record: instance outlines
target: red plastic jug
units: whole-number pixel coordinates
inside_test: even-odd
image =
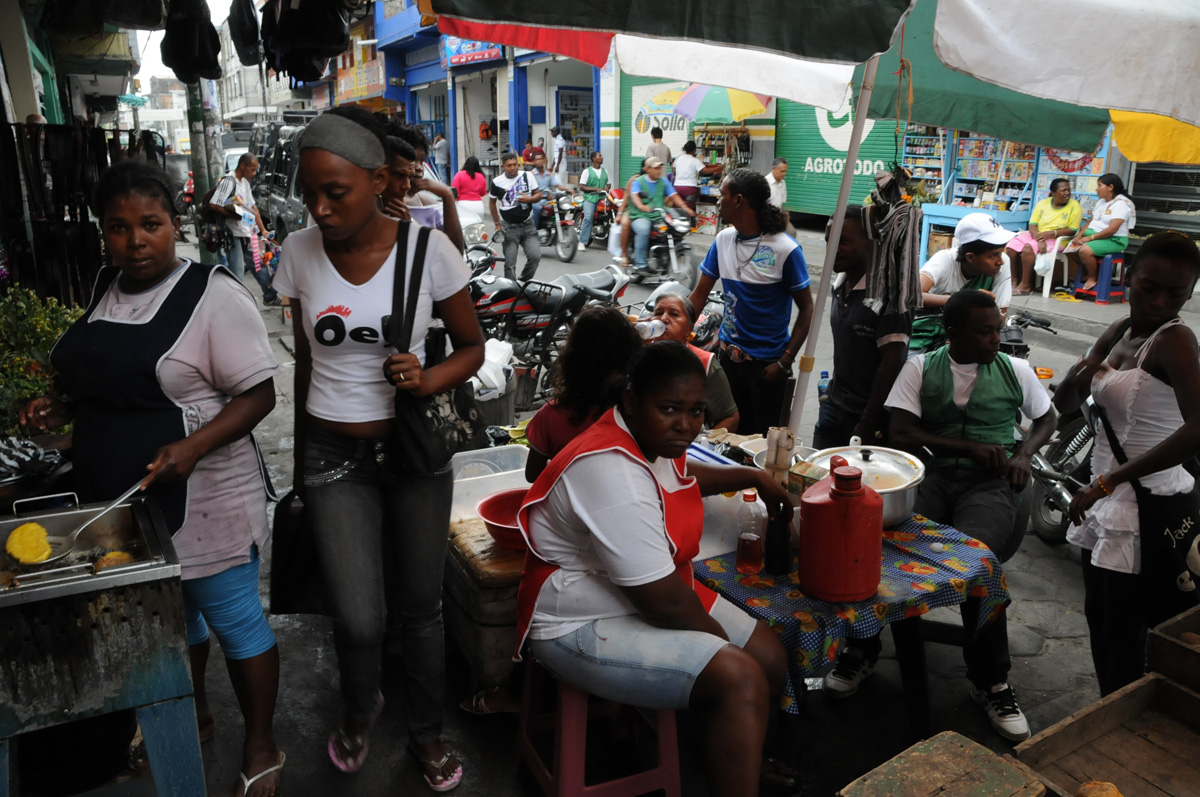
[[[862,471],[849,466],[839,457],[834,459],[832,473],[808,489],[801,498],[798,555],[800,588],[806,594],[829,602],[844,603],[866,600],[876,594],[881,577],[883,498],[874,490],[862,485]]]

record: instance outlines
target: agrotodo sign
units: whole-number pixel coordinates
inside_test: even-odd
[[[846,158],[813,157],[809,156],[806,160],[803,170],[808,173],[841,175],[845,168]],[[886,166],[883,160],[870,160],[860,159],[856,161],[854,176],[873,176],[878,171],[886,171]]]

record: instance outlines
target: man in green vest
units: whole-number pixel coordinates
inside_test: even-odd
[[[631,228],[634,235],[635,269],[644,271],[647,267],[652,221],[657,217],[659,209],[671,204],[683,210],[690,216],[695,218],[695,212],[688,208],[671,183],[663,177],[663,161],[655,157],[651,156],[646,158],[643,169],[644,174],[636,178],[631,185],[629,213],[631,220]]]
[[[1016,527],[1018,495],[1029,482],[1032,455],[1048,441],[1055,427],[1055,415],[1048,396],[1028,363],[998,352],[1003,321],[995,300],[983,290],[963,289],[950,296],[942,313],[949,343],[928,354],[914,356],[905,363],[885,404],[891,411],[891,442],[915,455],[926,451],[931,457],[914,506],[916,513],[953,527],[988,546],[1002,563],[1017,551],[1026,529]],[[973,698],[986,710],[993,728],[1003,737],[1017,741],[1030,737],[1029,726],[1006,679],[1011,667],[1005,613],[976,634],[981,600],[969,597],[961,607],[965,633],[963,651]],[[878,639],[850,641],[824,685],[831,696],[849,696],[873,672],[880,645]],[[1021,413],[1033,420],[1028,436],[1018,443],[1013,428]]]
[[[597,205],[611,185],[608,173],[603,166],[604,159],[601,151],[593,151],[591,155],[591,165],[582,172],[577,186],[584,196],[580,233],[579,250],[583,252],[590,243],[592,234],[593,222]]]
[[[961,218],[955,228],[954,247],[934,253],[920,269],[922,307],[914,321],[908,350],[915,353],[932,350],[945,342],[945,331],[941,314],[948,297],[959,290],[968,288],[987,292],[994,298],[1003,315],[1011,301],[1012,287],[1009,263],[1004,249],[1016,233],[1005,229],[988,213],[975,212]]]

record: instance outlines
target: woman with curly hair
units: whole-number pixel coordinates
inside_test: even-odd
[[[744,167],[733,171],[722,183],[718,208],[722,222],[733,226],[720,231],[700,267],[700,279],[690,298],[694,309],[703,307],[718,278],[722,281],[727,311],[719,335],[719,362],[727,375],[740,416],[738,434],[766,433],[771,426],[778,425],[784,403],[787,378],[805,340],[813,314],[809,275],[800,245],[786,233],[787,220],[781,209],[769,203],[770,189],[764,176]],[[789,335],[788,325],[793,301],[800,311]]]
[[[526,467],[526,477],[531,483],[542,472],[549,460],[618,401],[625,386],[628,364],[644,343],[625,315],[613,307],[594,307],[582,312],[570,333],[553,375],[554,398],[539,410],[527,426],[526,435],[531,447]]]

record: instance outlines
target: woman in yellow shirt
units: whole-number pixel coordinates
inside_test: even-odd
[[[1011,255],[1014,271],[1013,279],[1016,284],[1013,289],[1013,296],[1027,295],[1031,293],[1034,264],[1038,254],[1044,253],[1059,237],[1073,235],[1079,227],[1082,217],[1081,205],[1072,198],[1070,181],[1065,178],[1056,178],[1050,182],[1050,195],[1035,206],[1029,221],[1029,228],[1012,239],[1006,247],[1015,254]]]

